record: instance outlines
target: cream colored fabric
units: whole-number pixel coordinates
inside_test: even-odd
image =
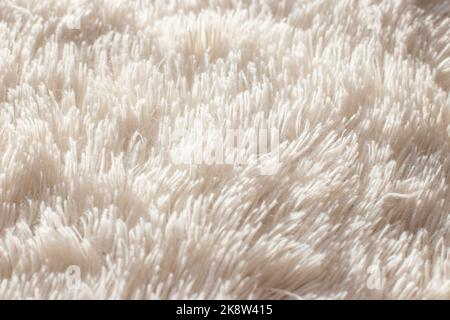
[[[213,0],[145,1],[104,0],[88,1],[43,0],[0,0],[0,298],[116,298],[123,299],[210,298],[303,298],[359,299],[364,298],[450,298],[450,1],[434,1],[260,0],[252,1]],[[214,123],[231,128],[277,128],[280,141],[280,169],[275,175],[261,175],[257,160],[242,166],[218,165],[179,166],[172,162],[161,132],[164,124],[189,131],[194,123]],[[70,267],[81,271],[79,286],[70,286]]]

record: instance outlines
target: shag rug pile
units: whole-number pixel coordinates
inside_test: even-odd
[[[351,299],[450,298],[450,2],[446,0],[364,0],[266,0],[244,1],[221,0],[137,1],[0,0],[0,298],[197,299]],[[261,172],[261,152],[242,163],[178,163],[172,155],[201,154],[196,140],[185,138],[196,129],[213,125],[220,130],[278,130],[278,168],[271,173]],[[175,149],[165,135],[169,130],[184,130]],[[199,141],[210,141],[214,138],[206,132]]]

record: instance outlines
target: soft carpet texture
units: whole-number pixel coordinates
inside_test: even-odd
[[[136,1],[0,0],[0,298],[110,298],[129,299],[218,298],[267,299],[312,298],[352,299],[375,298],[450,298],[450,1],[259,0],[251,1],[218,0]],[[196,126],[213,124],[221,128],[279,129],[279,170],[271,175],[261,174],[258,160],[250,157],[245,165],[181,165],[173,163],[164,130],[181,128],[189,132]],[[75,266],[81,272],[79,286],[71,286],[67,278]]]

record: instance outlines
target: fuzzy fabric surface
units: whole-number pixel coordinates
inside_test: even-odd
[[[98,299],[372,299],[450,298],[450,2],[446,0],[362,0],[263,0],[245,1],[223,0],[136,1],[114,0],[0,0],[0,298],[65,299],[93,298]],[[173,161],[171,142],[164,138],[167,128],[184,130],[187,135],[199,126],[212,126],[222,129],[278,129],[279,168],[272,174],[261,174],[258,158],[248,157],[244,164],[209,164],[181,165]],[[200,152],[182,135],[183,146],[175,150],[183,154]]]

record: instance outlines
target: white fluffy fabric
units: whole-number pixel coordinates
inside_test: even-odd
[[[245,1],[223,0],[136,1],[0,0],[0,298],[69,299],[73,298],[124,299],[281,299],[450,298],[450,2],[446,0],[364,0],[265,0]],[[244,165],[174,165],[161,134],[163,123],[190,131],[194,124],[218,123],[223,128],[278,128],[280,142],[280,169],[275,175],[262,175],[255,158]],[[81,273],[79,286],[69,286],[67,269],[76,265]]]

